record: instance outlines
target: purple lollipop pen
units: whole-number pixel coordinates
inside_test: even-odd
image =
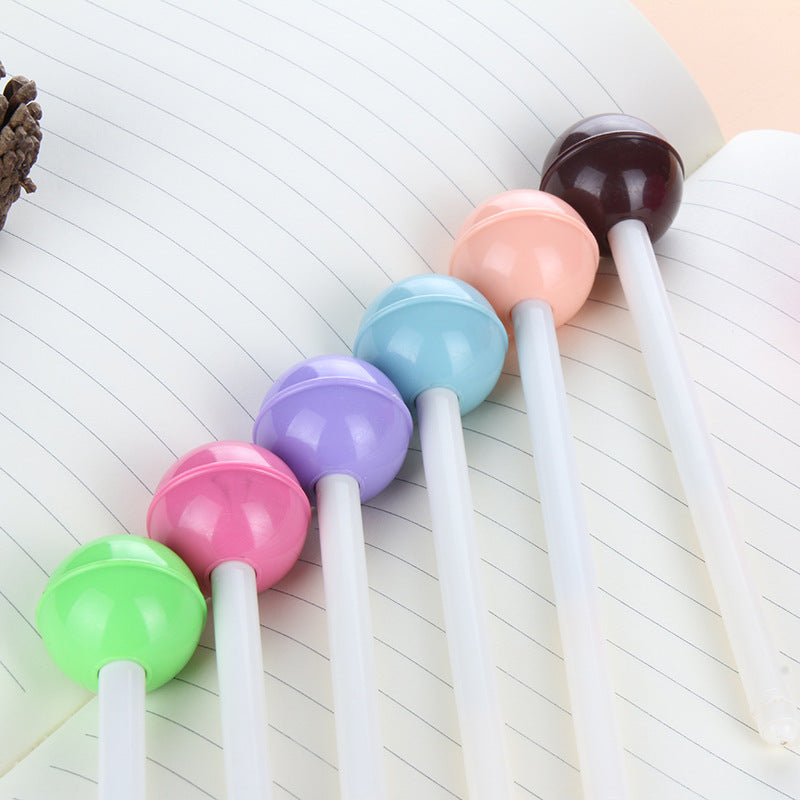
[[[377,702],[377,693],[361,505],[389,485],[405,459],[412,430],[411,416],[395,386],[376,368],[353,357],[331,355],[308,359],[284,373],[267,393],[254,425],[254,442],[275,452],[290,466],[317,510],[331,662],[341,800],[385,800],[387,793]]]

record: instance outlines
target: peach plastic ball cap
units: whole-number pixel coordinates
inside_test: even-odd
[[[512,332],[511,309],[522,300],[538,299],[545,301],[551,306],[556,327],[568,321],[586,301],[593,284],[599,261],[598,245],[593,235],[576,211],[559,198],[539,190],[522,189],[505,192],[485,201],[469,215],[456,238],[449,268],[450,274],[471,284],[488,299],[508,330]]]

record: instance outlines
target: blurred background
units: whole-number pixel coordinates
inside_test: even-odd
[[[656,28],[686,66],[710,102],[726,140],[743,131],[756,128],[775,128],[800,133],[800,0],[639,0],[632,2]]]

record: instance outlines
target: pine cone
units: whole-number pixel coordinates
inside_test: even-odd
[[[6,84],[0,97],[0,230],[4,225],[7,213],[14,201],[18,199],[22,187],[27,192],[35,191],[36,187],[27,175],[37,159],[42,134],[39,123],[42,113],[39,104],[35,102],[36,87],[34,82],[21,76],[13,76]],[[0,78],[5,77],[5,70],[0,62]]]

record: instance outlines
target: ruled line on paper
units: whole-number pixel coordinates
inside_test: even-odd
[[[469,153],[490,172],[500,186],[503,185],[500,179],[485,160],[474,149],[470,147],[458,133],[438,116],[432,114],[398,86],[392,83],[384,76],[376,72],[362,62],[357,60],[341,49],[335,48],[341,56],[354,61],[360,67],[374,74],[389,85],[396,92],[416,104],[420,111],[429,116],[436,123],[442,126],[447,134],[464,146]],[[285,20],[270,14],[254,5],[238,0],[244,5],[248,6],[259,13],[269,16],[273,19],[294,28],[304,35],[313,38],[325,47],[332,47],[329,43],[317,37],[313,37],[308,31],[292,26]],[[355,21],[340,12],[318,3],[328,10],[338,15],[355,25],[359,25]],[[467,195],[448,177],[449,181],[461,192],[465,199],[469,199]],[[358,26],[374,35],[374,32],[362,25]],[[441,170],[438,166],[434,165],[434,169]]]
[[[361,28],[391,48],[396,49],[405,57],[410,59],[430,72],[432,76],[441,81],[460,96],[488,121],[496,127],[498,131],[529,165],[535,169],[533,162],[518,143],[514,141],[502,127],[493,119],[482,108],[457,86],[435,71],[422,61],[414,56],[410,52],[399,47],[387,37],[383,36],[359,22],[359,21],[324,3],[313,0],[328,11],[341,17],[351,24]],[[531,107],[511,88],[489,70],[486,65],[473,57],[463,48],[459,47],[433,27],[426,24],[405,9],[383,0],[384,4],[390,7],[395,11],[406,16],[421,27],[436,35],[443,45],[454,48],[464,57],[486,72],[521,103],[542,125],[548,133],[552,133]],[[497,180],[499,187],[505,188],[500,178],[483,162],[487,168]],[[465,144],[475,157],[480,158],[472,148]],[[448,128],[448,133],[453,131]]]
[[[247,160],[252,167],[268,172],[272,178],[279,181],[291,191],[295,191],[291,185],[282,179],[276,173],[269,171],[263,163],[244,152],[232,146],[231,144],[212,134],[207,130],[188,119],[182,117],[146,99],[146,98],[126,90],[119,86],[90,73],[84,72],[73,65],[65,62],[59,62],[62,66],[73,69],[83,74],[87,77],[101,82],[113,89],[157,110],[165,115],[173,117],[179,122],[213,139],[219,144],[234,151],[239,156]],[[378,209],[370,203],[368,199],[362,195],[344,179],[332,170],[325,164],[307,151],[301,150],[302,154],[313,161],[319,167],[325,170],[342,182],[345,186],[358,196],[377,213],[380,213]],[[244,116],[271,133],[282,138],[288,144],[294,147],[298,147],[296,143],[283,136],[276,130],[268,126],[262,121],[253,116],[246,113],[243,109],[232,106],[227,106],[233,111]],[[103,43],[48,17],[45,18],[65,29],[91,41],[101,47],[108,49],[114,49]],[[346,236],[353,238],[319,206],[314,206],[315,211],[325,217],[341,231]],[[118,50],[113,51],[135,61],[141,65],[150,69],[155,68],[148,62],[137,59],[130,55]],[[185,84],[187,88],[191,88],[201,94],[204,94],[212,99],[225,105],[224,100],[209,95],[200,88],[191,84]],[[204,58],[210,58],[207,54],[200,51],[189,48],[186,49]],[[19,2],[19,0],[12,0],[27,10],[39,14],[41,13]],[[162,36],[154,30],[147,28],[143,29],[155,36]],[[165,73],[161,73],[173,80],[180,81],[176,76]],[[378,269],[382,269],[381,265],[373,258],[370,256],[373,263]],[[284,276],[277,270],[275,270],[276,277],[284,280]],[[124,20],[130,24],[136,24],[119,15],[114,15]],[[326,266],[323,260],[317,256],[318,261],[321,265]],[[232,186],[226,185],[225,187],[227,191],[232,191]],[[179,42],[169,39],[168,41],[181,46]],[[24,43],[28,47],[34,49],[30,43]],[[245,76],[241,73],[245,77],[252,81],[251,76]],[[247,202],[246,198],[240,196],[241,199]],[[45,55],[49,55],[43,51],[38,51]],[[305,243],[300,243],[302,247],[306,247]],[[302,199],[308,202],[308,198],[304,197]],[[277,225],[277,221],[269,220]],[[369,256],[366,250],[362,251]],[[288,288],[293,288],[289,283]],[[220,63],[221,66],[228,66]],[[89,2],[89,0],[84,0],[84,2]],[[354,243],[359,244],[353,239]],[[102,9],[102,6],[96,6]],[[133,131],[127,131],[129,134]],[[290,100],[287,96],[285,99]],[[330,273],[335,277],[334,273]]]
[[[69,775],[75,777],[79,778],[83,780],[96,786],[98,781],[83,774],[66,768],[55,764],[50,764],[50,768]]]
[[[741,247],[736,247],[711,235],[673,226],[672,231],[695,237],[724,248],[735,254],[744,256],[781,275],[795,282],[800,282],[800,278],[796,278],[780,270],[764,259],[760,258]],[[715,279],[728,284],[744,292],[754,299],[765,302],[762,298],[732,281],[727,280],[718,274],[714,274]],[[701,272],[708,274],[713,274],[698,265],[687,262],[681,262]],[[774,303],[767,304],[790,317],[794,321],[800,321]],[[671,257],[667,254],[656,251],[657,257],[667,259]],[[673,258],[674,262],[680,259]]]
[[[203,176],[216,181],[216,179],[209,173],[199,168],[190,162],[180,158],[165,148],[161,147],[151,140],[145,138],[126,128],[116,125],[109,120],[98,115],[93,114],[98,119],[107,124],[117,128],[125,133],[137,138],[148,145],[158,148],[175,160],[199,171]],[[252,249],[245,247],[246,251],[255,258],[265,267],[271,271],[276,278],[286,283],[286,278],[271,264]],[[243,300],[252,306],[258,313],[263,314],[263,310],[253,303],[252,301],[245,293],[239,292],[238,288],[231,282],[223,277],[220,273],[215,271],[214,274],[229,285],[230,288],[239,293]],[[90,110],[57,95],[54,94],[50,96],[59,100],[83,113],[91,114]],[[313,305],[309,304],[310,308],[320,319],[323,323],[327,325],[340,341],[344,342],[339,332],[334,329],[328,321],[323,318],[319,311]],[[233,196],[245,201],[253,208],[261,213],[260,210],[243,196],[237,193],[232,187],[225,184],[221,184],[224,189]],[[275,320],[265,317],[266,321],[280,330],[287,342],[292,343],[291,337],[276,324]],[[98,158],[103,158],[98,154],[86,149],[86,152]],[[101,198],[106,202],[113,206],[122,210],[121,207],[115,205],[106,198]],[[131,170],[127,170],[128,173],[138,178],[142,178]],[[295,287],[287,283],[288,288],[295,293]],[[243,243],[239,240],[236,240],[238,247],[244,247]],[[318,256],[314,256],[321,264],[325,263]],[[307,247],[294,237],[293,237],[301,246]],[[65,141],[69,141],[64,136],[60,137]],[[220,226],[216,226],[220,231],[224,230]],[[186,253],[190,252],[185,248],[181,246]],[[102,159],[107,162],[112,163],[109,159]],[[164,235],[162,231],[158,231],[159,235]],[[183,203],[186,207],[191,208],[188,204]],[[47,93],[43,91],[40,94],[44,95]],[[22,199],[33,204],[30,200]],[[304,302],[306,302],[304,298],[299,298]],[[274,221],[270,218],[268,218],[270,222]],[[170,198],[175,196],[169,194]]]
[[[218,796],[213,794],[205,789],[183,773],[169,767],[165,764],[152,756],[148,755],[146,757],[147,762],[152,764],[169,773],[177,778],[183,783],[187,784],[200,793],[214,800],[221,800]]]
[[[792,244],[800,246],[800,241],[784,233],[773,227],[766,225],[755,220],[749,215],[735,213],[728,209],[721,209],[707,204],[695,202],[685,202],[684,206],[699,208],[713,212],[723,214],[729,217],[761,229]],[[800,280],[787,273],[781,273],[795,280]]]
[[[272,376],[270,376],[249,350],[216,322],[213,317],[185,294],[181,292],[143,262],[132,258],[129,254],[123,252],[108,241],[93,232],[58,214],[43,206],[27,200],[40,211],[53,216],[89,237],[94,239],[132,261],[141,269],[170,290],[174,292],[184,301],[205,317],[211,323],[218,327],[221,333],[237,345],[253,364],[255,368],[259,369],[268,379],[272,380]],[[232,284],[199,257],[184,247],[174,239],[168,236],[144,220],[132,214],[110,200],[52,171],[42,166],[42,170],[109,205],[115,209],[129,215],[138,222],[155,232],[180,249],[188,255],[190,255],[222,281],[234,288]],[[119,166],[91,151],[86,150],[94,157],[101,159],[119,168]],[[124,170],[130,174],[145,180],[130,170]],[[180,202],[178,198],[166,192],[170,198]],[[91,280],[95,280],[81,270],[77,270]],[[127,304],[138,313],[144,313],[139,309],[134,309],[132,304]],[[154,188],[163,192],[163,188],[150,184]],[[248,302],[252,302],[242,293],[240,296]],[[204,221],[214,224],[212,220],[203,217]],[[74,143],[60,137],[69,144],[74,145]],[[288,343],[290,339],[282,332]],[[253,304],[256,309],[261,313],[261,309]],[[58,135],[49,131],[50,135]],[[74,265],[70,265],[74,269],[78,269]],[[273,321],[269,321],[270,325],[274,325]],[[194,359],[198,358],[191,354]],[[112,290],[108,290],[115,294]]]
[[[150,709],[146,709],[145,713],[177,727],[199,738],[221,751],[223,746],[219,743],[214,741],[193,728],[180,722],[173,718]]]
[[[584,116],[562,88],[555,82],[547,72],[536,64],[519,49],[515,47],[509,40],[501,36],[476,16],[465,9],[460,7],[455,3],[449,3],[461,14],[476,23],[482,26],[489,36],[496,37],[501,41],[503,48],[514,52],[529,64],[541,77],[545,81],[568,103],[575,112],[578,119]],[[521,98],[512,92],[522,105],[543,125],[550,136],[555,139],[559,132],[550,128],[538,114]],[[544,29],[539,23],[533,22],[530,16],[525,15],[537,30],[544,31]],[[510,2],[506,4],[518,11],[520,10]],[[494,76],[508,91],[512,90],[507,86]],[[537,174],[541,174],[541,170],[537,170]],[[551,34],[550,38],[557,41]]]
[[[30,386],[34,390],[47,399],[51,404],[69,417],[87,433],[131,474],[145,490],[152,491],[153,487],[149,487],[142,477],[135,473],[130,466],[93,431],[74,414],[12,367],[1,360],[0,365]],[[115,519],[121,527],[125,527],[121,520],[116,516],[111,508],[61,459],[31,432],[25,429],[14,420],[1,411],[0,416],[21,433],[41,448],[51,459],[57,463],[81,485],[104,508],[111,518]]]
[[[94,376],[80,366],[65,353],[15,320],[4,314],[0,314],[0,317],[21,330],[26,334],[50,350],[66,363],[78,371],[105,392],[141,424],[147,431],[153,435],[173,457],[177,458],[177,453],[171,450],[169,446],[143,418],[138,415],[125,403],[123,399],[114,393]]]
[[[662,726],[677,736],[690,742],[693,747],[697,747],[702,750],[727,767],[751,779],[756,783],[773,791],[779,796],[794,800],[794,797],[776,786],[747,770],[743,769],[733,762],[688,736],[685,732],[679,731],[662,720],[655,717],[649,712],[623,695],[619,694],[620,698],[640,712],[654,719]],[[786,753],[792,753],[788,749]]]
[[[40,570],[45,577],[49,577],[49,574],[39,561],[37,561],[34,557],[21,543],[18,538],[14,536],[4,527],[0,526],[0,530],[6,538],[13,542],[16,548],[23,552],[28,559]]]
[[[729,187],[741,188],[749,192],[769,199],[777,202],[778,204],[787,206],[796,210],[800,210],[800,204],[792,202],[784,197],[781,197],[776,194],[765,191],[760,188],[743,183],[719,178],[709,178],[703,177],[698,179],[698,183],[702,184],[719,185]]]
[[[27,691],[23,685],[17,677],[9,667],[0,659],[0,665],[3,669],[9,676],[19,688],[23,692]],[[3,597],[6,601],[10,605],[18,611],[10,602],[4,594]],[[23,616],[23,617],[27,623],[28,621]]]
[[[4,468],[0,467],[0,472],[13,483],[17,486],[38,505],[44,510],[46,514],[56,522],[63,532],[67,534],[75,543],[76,545],[80,545],[81,543],[61,520],[48,508],[42,504],[35,494],[27,487],[18,480]]]
[[[87,483],[83,480],[61,459],[48,447],[31,433],[23,428],[5,414],[0,413],[0,417],[4,419],[28,439],[34,443],[67,473],[74,479],[76,483],[83,487],[90,496],[94,498],[101,507],[105,510],[109,517],[115,521],[122,529],[129,533],[124,523]],[[143,482],[139,481],[145,489],[147,487]],[[1,362],[2,366],[7,366]]]
[[[31,292],[39,295],[68,315],[78,321],[93,333],[107,342],[124,358],[134,362],[141,370],[147,374],[184,408],[206,432],[211,439],[216,438],[214,434],[193,410],[160,378],[142,361],[134,357],[107,334],[87,319],[74,312],[66,305],[30,283],[2,270],[3,274],[30,290]],[[39,248],[49,256],[63,261],[52,254]]]
[[[424,151],[417,147],[397,128],[389,126],[387,122],[376,115],[365,105],[359,102],[357,98],[346,93],[341,87],[306,69],[300,64],[273,50],[267,48],[255,41],[200,15],[174,3],[170,3],[165,0],[166,4],[213,27],[218,31],[227,34],[285,61],[293,67],[306,73],[313,78],[320,81],[373,116],[376,121],[389,127],[391,133],[401,138],[417,151],[422,157],[426,159],[433,169],[438,170],[468,201],[469,198],[450,176],[446,175],[436,163],[428,157]],[[230,65],[214,60],[206,53],[192,49],[173,39],[166,39],[171,42],[187,49],[229,70],[267,90],[275,93],[283,99],[296,105],[316,120],[325,125],[333,132],[342,137],[356,148],[377,166],[388,174],[432,216],[446,232],[452,234],[436,214],[403,180],[388,169],[387,165],[378,161],[353,139],[347,136],[340,130],[332,127],[321,117],[315,114],[311,110],[300,105],[290,95],[277,92],[275,87],[257,80],[252,75],[233,69]],[[418,252],[411,241],[403,237],[407,244],[424,260],[422,254]],[[290,23],[272,15],[268,15],[273,19],[286,25]],[[155,30],[148,28],[143,28],[155,36],[163,36]],[[133,25],[139,24],[118,15],[115,15]],[[267,13],[263,9],[251,6],[256,11],[263,14]],[[289,26],[306,36],[306,32],[294,26]],[[348,57],[344,50],[337,50],[342,56]],[[321,44],[330,46],[320,38],[316,40]],[[361,67],[368,68],[363,63],[357,62]],[[399,91],[398,87],[392,85],[393,89]]]

